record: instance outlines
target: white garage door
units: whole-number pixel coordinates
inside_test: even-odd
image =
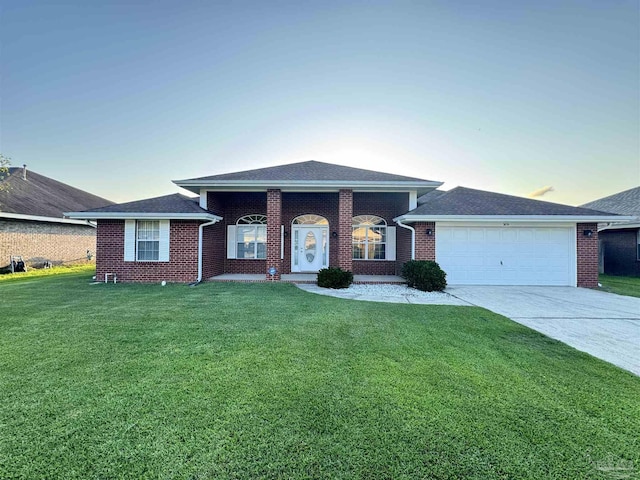
[[[436,260],[447,274],[447,283],[454,285],[575,285],[575,257],[572,227],[527,228],[523,227],[483,227],[441,226],[436,227]]]

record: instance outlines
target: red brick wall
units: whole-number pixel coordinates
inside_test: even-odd
[[[213,276],[223,274],[224,270],[226,254],[225,246],[226,238],[226,232],[224,222],[219,222],[203,229],[203,274],[202,279],[205,280]]]
[[[280,190],[276,189],[269,189],[267,192],[267,229],[266,264],[265,275],[267,279],[275,280],[279,280],[282,273],[281,250],[282,202],[282,194]],[[275,268],[276,272],[274,276],[269,275],[266,270]]]
[[[345,255],[352,271],[357,274],[394,274],[406,260],[400,255],[403,251],[405,257],[410,256],[410,232],[401,228],[397,228],[397,261],[352,261],[351,223],[354,215],[371,214],[380,216],[386,220],[389,226],[394,226],[393,218],[408,211],[408,193],[354,193],[351,198],[351,212],[346,212],[344,219],[347,240],[342,243]],[[248,214],[267,214],[267,192],[230,193],[218,192],[209,192],[207,201],[210,209],[224,218],[220,225],[224,227],[223,244],[215,246],[206,246],[206,250],[216,249],[214,256],[220,255],[224,264],[224,273],[243,273],[258,274],[265,273],[268,267],[266,260],[226,259],[226,225],[235,225],[239,218]],[[334,266],[340,265],[338,257],[340,240],[331,236],[332,231],[338,233],[339,225],[339,193],[303,193],[283,192],[281,196],[281,224],[285,226],[286,236],[284,240],[284,257],[281,264],[281,273],[291,273],[291,223],[295,217],[305,214],[315,214],[326,218],[329,223],[329,265]],[[345,191],[347,200],[350,195]]]
[[[337,231],[338,219],[338,193],[288,193],[284,192],[282,198],[282,222],[288,235],[284,238],[284,259],[282,267],[285,274],[291,272],[291,249],[292,239],[291,227],[293,219],[300,215],[309,214],[313,214],[321,216],[327,219],[329,223],[329,265],[334,266],[338,264],[338,258],[337,239],[331,237],[331,232]]]
[[[0,225],[0,268],[9,265],[11,255],[21,255],[26,263],[31,266],[41,267],[46,260],[56,264],[87,263],[87,249],[95,259],[96,247],[96,229],[89,226],[56,223],[13,220],[1,220]]]
[[[396,233],[397,238],[396,241],[397,246],[395,268],[395,275],[401,275],[402,267],[407,261],[411,260],[411,231],[403,227],[398,226]]]
[[[593,223],[578,223],[576,232],[577,238],[577,287],[597,288],[598,284],[598,239],[597,224]],[[584,236],[584,230],[591,230],[594,234],[590,237]]]
[[[415,258],[417,260],[428,260],[435,261],[435,253],[436,231],[434,222],[418,222],[412,225],[415,229],[416,233]],[[433,234],[429,236],[426,234],[426,229],[431,229]]]
[[[197,279],[198,229],[200,222],[194,221],[178,221],[172,220],[170,224],[170,262],[124,262],[124,220],[99,220],[97,231],[97,281],[103,281],[106,273],[116,273],[119,282],[158,282],[164,280],[171,282],[191,282]]]
[[[637,257],[638,239],[637,235],[638,229],[605,230],[599,233],[600,244],[604,251],[604,273],[612,275],[640,276],[640,261]]]
[[[353,191],[344,189],[339,191],[338,202],[338,236],[337,241],[338,259],[337,266],[343,270],[352,271],[353,267],[352,258],[353,254],[352,241],[352,228],[353,206]]]

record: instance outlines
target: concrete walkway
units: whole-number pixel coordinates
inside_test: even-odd
[[[397,303],[441,305],[470,305],[465,301],[457,298],[447,293],[435,292],[422,292],[412,288],[408,288],[405,284],[400,285],[378,284],[360,285],[352,284],[348,289],[331,289],[319,287],[315,284],[296,284],[297,287],[308,292],[328,296],[345,299],[387,303]]]
[[[622,296],[594,290],[569,287],[525,287],[456,286],[447,288],[447,292],[470,304],[486,308],[598,358],[605,360],[640,376],[640,298]]]

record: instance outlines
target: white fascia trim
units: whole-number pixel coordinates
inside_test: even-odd
[[[609,222],[631,220],[636,217],[627,217],[617,216],[613,217],[601,216],[543,215],[494,215],[490,216],[472,215],[401,215],[393,220],[397,222],[399,220],[406,222],[430,222],[434,221],[443,222],[498,222],[521,223],[539,222],[552,223],[575,223],[598,222],[600,223]]]
[[[23,220],[44,222],[57,223],[90,226],[95,228],[95,224],[88,221],[89,219],[84,220],[39,216],[20,214],[16,214],[4,212],[0,212],[0,218],[6,218],[10,219]]]
[[[640,223],[616,223],[614,224],[608,225],[604,227],[599,229],[598,231],[612,230],[627,229],[640,228]]]
[[[71,218],[88,219],[94,220],[105,219],[143,219],[166,220],[194,220],[221,221],[223,218],[213,214],[181,213],[152,213],[96,212],[66,212],[65,215]]]
[[[353,181],[349,182],[339,181],[251,181],[245,180],[223,181],[203,180],[199,181],[179,180],[173,180],[174,184],[200,194],[201,189],[224,191],[232,190],[247,191],[259,191],[272,188],[292,191],[324,189],[331,191],[342,189],[381,191],[408,191],[416,189],[435,188],[441,186],[444,182],[426,181],[388,182],[380,181]]]

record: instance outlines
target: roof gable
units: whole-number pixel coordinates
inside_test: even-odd
[[[197,193],[203,188],[212,189],[231,189],[254,188],[263,189],[270,188],[311,189],[315,187],[328,189],[353,188],[372,188],[380,191],[385,188],[418,190],[423,194],[443,183],[429,180],[344,166],[310,160],[310,161],[244,171],[182,180],[174,180],[175,184]]]
[[[176,181],[176,182],[197,181],[213,182],[218,181],[224,182],[233,181],[260,181],[283,182],[290,181],[313,182],[426,182],[434,183],[429,180],[350,167],[315,161],[308,161],[272,167],[223,174]]]
[[[169,195],[112,205],[100,208],[89,210],[86,212],[99,213],[163,213],[170,214],[174,213],[189,214],[210,213],[200,207],[197,198],[188,197],[181,194],[177,193]]]
[[[8,175],[0,181],[2,185],[0,192],[0,211],[6,213],[34,216],[57,218],[62,218],[65,211],[74,210],[83,210],[101,207],[112,204],[113,202],[32,171],[26,171],[26,180],[23,175],[23,167],[10,167]]]
[[[421,198],[422,204],[405,215],[462,216],[478,215],[482,216],[611,216],[611,214],[600,211],[514,196],[461,187],[457,187],[437,195],[428,194]]]
[[[622,215],[629,215],[640,216],[640,187],[636,187],[631,189],[596,200],[587,203],[581,206]]]

